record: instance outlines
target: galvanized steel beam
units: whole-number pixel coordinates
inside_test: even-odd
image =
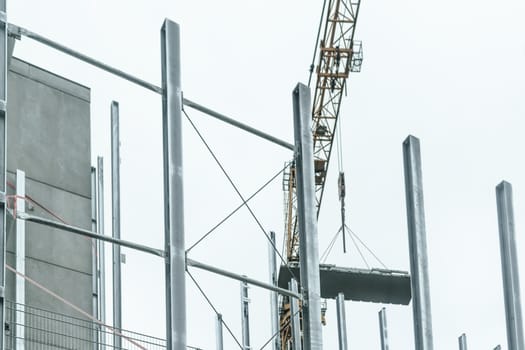
[[[424,206],[422,177],[420,147],[419,139],[413,136],[408,136],[403,145],[406,200],[411,274],[412,301],[415,343],[415,348],[419,350],[433,350],[433,342],[431,308],[427,251]]]
[[[291,338],[292,336],[292,350],[302,350],[301,328],[300,321],[300,314],[299,303],[298,299],[292,299],[288,302],[290,302]],[[298,289],[297,281],[293,277],[289,283],[289,288],[292,292],[297,293]]]
[[[6,146],[7,134],[6,130],[7,120],[7,72],[8,50],[7,51],[8,38],[6,6],[6,0],[0,0],[0,16],[3,21],[0,25],[0,191],[5,197],[6,189],[6,171],[7,167],[6,156]],[[0,203],[0,263],[2,264],[0,267],[0,350],[5,349],[5,272],[6,250],[6,215],[5,200]]]
[[[243,350],[251,350],[250,341],[249,318],[249,306],[248,289],[248,285],[246,281],[241,281],[240,288],[241,286],[241,314],[242,336],[242,344]]]
[[[119,105],[114,100],[111,104],[111,160],[112,164],[111,168],[112,188],[112,235],[114,239],[120,240],[120,150],[119,127]],[[114,347],[118,349],[122,348],[122,340],[120,334],[122,327],[122,311],[121,307],[122,303],[121,280],[121,254],[120,245],[113,245],[112,255],[113,259],[113,326],[118,331],[114,333]]]
[[[16,277],[15,305],[16,339],[16,350],[25,350],[25,331],[26,327],[25,318],[25,279],[17,274]],[[16,271],[17,271],[25,275],[25,262],[26,256],[25,243],[26,239],[25,230],[25,220],[16,219],[16,240],[15,244],[16,258]],[[25,172],[17,169],[16,174],[16,211],[25,212],[25,186]]]
[[[27,29],[13,24],[9,24],[9,32],[18,36],[24,36],[63,53],[73,57],[98,68],[147,89],[162,95],[162,90],[161,88],[125,72],[119,69],[113,67],[70,48]]]
[[[387,324],[386,313],[386,309],[383,307],[379,312],[379,322],[380,334],[381,346],[381,350],[389,350],[388,335]]]
[[[288,290],[273,286],[273,285],[256,280],[243,275],[241,275],[234,273],[209,265],[187,258],[186,260],[187,266],[190,266],[217,274],[253,285],[272,291],[295,298],[301,299],[301,294],[291,292]]]
[[[339,293],[336,299],[337,309],[337,314],[338,334],[339,350],[348,350],[347,330],[346,325],[346,317],[345,302],[345,298],[343,293]]]
[[[97,159],[97,179],[98,183],[97,192],[97,232],[100,236],[104,236],[104,181],[103,162],[103,158],[99,156]],[[99,278],[99,295],[100,319],[104,324],[106,321],[106,298],[105,275],[105,250],[104,241],[100,240],[97,240],[99,251],[99,269],[100,273]]]
[[[223,350],[223,326],[222,315],[217,313],[216,318],[216,350]]]
[[[184,105],[199,111],[215,118],[222,121],[234,126],[266,140],[279,145],[290,150],[294,150],[294,146],[287,142],[279,139],[273,136],[256,129],[224,115],[185,98],[183,100]]]
[[[102,236],[95,232],[74,226],[55,221],[25,213],[17,212],[16,217],[20,219],[40,224],[59,229],[103,241],[115,244],[161,257],[165,257],[167,255],[164,251],[154,248],[131,242],[124,240],[115,239],[108,236]]]
[[[467,350],[467,341],[466,334],[463,333],[458,339],[459,346],[459,350]]]
[[[303,336],[304,348],[310,350],[322,350],[321,312],[318,240],[315,187],[314,174],[313,141],[311,129],[311,101],[309,88],[302,84],[298,84],[293,93],[294,128],[296,160],[298,216],[300,248],[300,274],[303,299],[302,309],[303,317]]]
[[[91,239],[92,249],[92,315],[98,320],[100,320],[99,315],[99,278],[98,280],[99,272],[99,265],[98,242],[97,240]],[[97,207],[96,176],[96,168],[92,167],[91,168],[91,230],[96,233],[97,229],[97,212],[96,205]],[[93,349],[97,350],[99,345],[100,325],[97,323],[93,323]]]
[[[503,181],[496,187],[498,221],[501,259],[506,319],[507,341],[508,350],[521,350],[525,349],[523,333],[523,326],[521,305],[519,273],[516,244],[512,192],[512,187],[510,183]]]
[[[167,255],[165,267],[166,297],[166,322],[167,350],[181,350],[186,348],[186,288],[185,271],[186,267],[185,254],[184,219],[183,179],[182,140],[182,99],[179,25],[166,18],[161,30],[162,96],[163,128],[164,199],[165,235],[165,250]]]
[[[275,248],[276,244],[275,232],[271,231],[270,236],[271,241],[268,245],[269,278],[271,284],[276,287],[278,286],[277,261]],[[275,292],[270,292],[270,304],[271,322],[271,326],[272,334],[277,334],[279,331],[279,317],[278,294]],[[280,339],[279,333],[272,342],[272,350],[281,350]]]

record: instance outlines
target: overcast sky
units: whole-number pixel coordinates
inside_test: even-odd
[[[391,269],[409,270],[409,265],[401,143],[409,133],[421,138],[435,349],[457,349],[457,336],[466,331],[471,349],[490,349],[501,343],[506,350],[505,324],[494,187],[504,178],[513,183],[518,253],[524,252],[523,221],[525,206],[524,126],[525,44],[525,5],[521,0],[440,2],[365,0],[362,4],[355,38],[363,41],[364,57],[362,73],[350,75],[348,93],[340,112],[344,168],[347,184],[347,223]],[[9,20],[160,86],[160,27],[165,16],[180,23],[184,96],[290,142],[293,138],[291,92],[297,82],[307,82],[322,1],[129,1],[13,0],[8,2]],[[111,100],[119,101],[121,109],[122,238],[162,248],[163,242],[161,123],[161,97],[111,76],[24,38],[15,48],[15,55],[92,88],[92,161],[99,155],[105,156],[106,189],[110,189],[109,108]],[[185,226],[188,247],[241,202],[191,128],[184,124]],[[290,152],[188,109],[190,115],[244,195],[249,196],[291,158]],[[128,258],[123,268],[123,328],[164,337],[164,269],[162,260],[123,249]],[[268,279],[266,240],[247,211],[242,210],[188,255],[192,258],[262,280]],[[239,283],[203,272],[190,270],[237,335],[241,337]],[[188,344],[214,350],[215,332],[213,312],[188,278],[187,284]],[[383,305],[346,302],[350,348],[379,349],[377,313]],[[284,225],[282,184],[280,177],[250,204],[266,230],[275,230],[281,243]],[[331,163],[319,225],[320,250],[324,250],[340,226],[336,161]],[[413,349],[412,308],[387,305],[391,350]],[[252,347],[257,350],[271,335],[267,291],[250,288]],[[365,267],[354,247],[344,256],[339,242],[327,262],[344,266]],[[324,336],[325,349],[337,348],[335,303],[330,300]],[[106,233],[110,232],[110,196],[106,192]],[[225,349],[235,349],[235,343],[225,332]]]

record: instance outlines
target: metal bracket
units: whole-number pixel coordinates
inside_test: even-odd
[[[7,16],[5,11],[0,11],[0,22],[5,23],[7,23]]]
[[[5,299],[5,288],[6,287],[2,286],[0,288],[0,299],[3,299],[1,300]]]
[[[9,23],[7,25],[8,36],[14,38],[18,40],[21,40],[22,35],[22,31],[21,28],[13,24]]]
[[[6,196],[5,192],[0,192],[0,203],[4,203],[5,205],[6,201]]]
[[[6,112],[7,104],[5,100],[0,100],[0,111],[5,112]]]

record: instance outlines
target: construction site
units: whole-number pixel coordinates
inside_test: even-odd
[[[525,250],[522,220],[525,207],[525,167],[519,159],[525,146],[525,103],[522,95],[525,78],[524,3],[509,0],[496,7],[484,1],[432,3],[346,0],[238,2],[65,1],[0,1],[0,127],[2,138],[0,196],[3,239],[0,251],[5,267],[0,275],[1,350],[63,349],[196,350],[270,350],[373,349],[384,350],[485,349],[524,350],[519,262]]]

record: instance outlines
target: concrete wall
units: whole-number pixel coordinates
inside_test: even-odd
[[[20,60],[12,58],[8,79],[7,159],[8,181],[14,185],[16,168],[26,172],[26,193],[62,218],[68,224],[91,229],[90,130],[90,89]],[[89,313],[92,309],[91,285],[92,281],[92,240],[71,233],[31,223],[26,223],[26,275]],[[26,304],[36,307],[77,317],[82,317],[77,312],[40,289],[26,282]],[[14,249],[15,233],[13,219],[7,222],[7,263],[14,267]],[[14,301],[15,280],[13,272],[6,272],[6,298]],[[51,219],[55,219],[36,205],[29,209],[26,203],[26,209],[29,213]]]

